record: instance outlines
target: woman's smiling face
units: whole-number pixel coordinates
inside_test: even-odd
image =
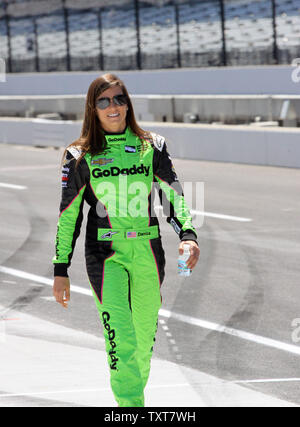
[[[107,132],[114,133],[119,133],[125,130],[126,126],[126,117],[128,108],[127,104],[123,105],[116,105],[113,101],[113,97],[117,95],[123,95],[122,90],[119,86],[115,86],[106,90],[97,98],[96,102],[102,98],[110,98],[110,105],[106,109],[102,110],[96,106],[97,114],[102,128]]]

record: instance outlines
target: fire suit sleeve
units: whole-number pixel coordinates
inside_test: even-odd
[[[167,217],[167,222],[172,225],[176,233],[178,234],[181,241],[190,240],[197,242],[197,236],[196,231],[192,223],[192,218],[184,197],[183,189],[178,179],[170,156],[167,150],[165,139],[159,135],[152,134],[154,148],[153,169],[154,177],[159,187],[159,195],[161,203],[163,207],[164,213]]]
[[[55,256],[52,261],[54,265],[54,276],[59,276],[68,277],[68,267],[70,266],[76,242],[79,235],[83,218],[83,209],[85,189],[89,180],[87,164],[84,157],[76,168],[76,159],[80,156],[80,151],[73,147],[70,147],[67,152],[62,169],[62,195],[60,207],[60,213],[57,228],[56,242],[55,247],[56,251]]]

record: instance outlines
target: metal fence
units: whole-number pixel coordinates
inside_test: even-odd
[[[5,59],[8,72],[115,70],[218,66],[236,65],[285,64],[300,56],[300,11],[299,0],[121,0],[0,0],[0,57]]]

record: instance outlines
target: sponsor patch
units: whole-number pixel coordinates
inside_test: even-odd
[[[179,234],[181,230],[181,229],[178,224],[177,224],[173,218],[170,220],[170,223],[173,227],[176,233],[179,235]]]
[[[153,139],[153,143],[156,148],[160,151],[162,151],[165,143],[165,138],[160,135],[156,134],[152,132],[151,131],[151,135]]]
[[[101,239],[108,239],[112,238],[113,235],[118,234],[118,231],[114,232],[110,231],[106,233],[101,236]]]
[[[113,142],[126,141],[126,137],[116,138],[118,137],[112,138],[113,137],[108,137],[108,142]]]
[[[125,146],[125,152],[128,153],[136,153],[136,151],[137,151],[135,146]]]
[[[69,170],[69,168],[65,167],[63,167],[62,170],[62,188],[66,188],[68,184],[69,178],[68,174]]]
[[[69,165],[69,163],[73,160],[75,159],[68,159],[70,160],[65,159],[63,163],[63,167],[67,167],[65,166]]]
[[[69,146],[68,150],[76,160],[79,158],[82,152],[80,149],[78,149],[74,146],[70,147]]]
[[[127,238],[136,238],[137,236],[137,232],[127,232]]]
[[[100,158],[96,160],[93,160],[91,161],[91,165],[97,165],[99,166],[106,165],[113,162],[115,160],[113,159]]]
[[[138,237],[145,236],[149,236],[152,234],[149,232],[138,232]]]
[[[117,167],[111,167],[110,169],[102,170],[98,168],[93,169],[92,174],[94,178],[100,178],[112,176],[127,175],[133,175],[142,174],[148,177],[150,172],[150,166],[145,166],[143,163],[142,165],[137,167],[136,165],[130,168],[125,168],[121,169]]]

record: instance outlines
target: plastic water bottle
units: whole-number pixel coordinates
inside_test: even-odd
[[[184,244],[183,247],[184,251],[182,255],[179,256],[178,261],[178,275],[186,277],[191,276],[192,272],[192,270],[187,267],[186,261],[189,259],[190,255],[190,245],[188,244]]]

